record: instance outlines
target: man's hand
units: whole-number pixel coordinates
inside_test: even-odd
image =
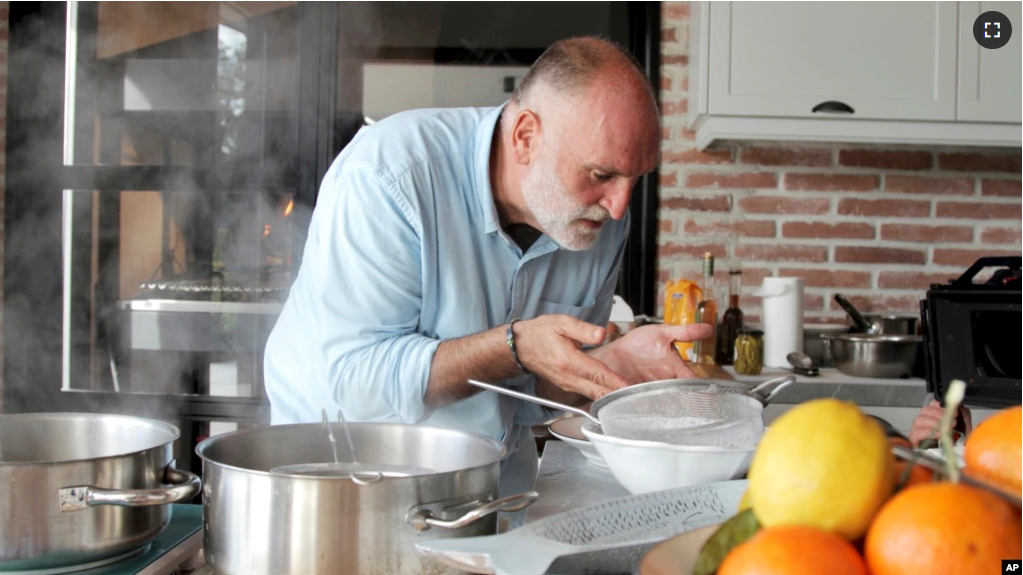
[[[927,438],[937,438],[940,421],[944,413],[944,409],[937,400],[932,400],[928,405],[924,406],[914,420],[908,437],[915,447]],[[969,409],[961,407],[959,415],[963,420],[963,427],[968,434],[972,429],[972,418]],[[958,439],[958,433],[953,432],[953,441]]]
[[[534,319],[517,322],[513,328],[517,352],[522,365],[541,378],[566,391],[583,395],[594,400],[614,390],[625,387],[631,383],[591,354],[584,353],[580,348],[584,345],[597,345],[603,342],[605,335],[604,328],[564,315],[544,315]]]
[[[591,355],[625,378],[629,384],[633,384],[659,380],[696,377],[673,345],[675,341],[692,342],[708,337],[714,330],[709,324],[691,324],[689,325],[648,325],[633,330],[611,343],[594,350]]]

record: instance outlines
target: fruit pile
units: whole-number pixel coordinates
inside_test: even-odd
[[[1021,559],[1021,509],[1008,500],[986,489],[948,480],[920,467],[895,461],[889,440],[880,424],[851,403],[833,399],[820,399],[801,404],[777,419],[765,434],[754,456],[748,475],[749,485],[738,514],[722,526],[701,553],[695,574],[742,575],[780,575],[839,574],[860,575],[979,574],[1000,572],[1002,559]],[[962,473],[1018,495],[1023,487],[1023,407],[1004,409],[983,422],[966,440]]]

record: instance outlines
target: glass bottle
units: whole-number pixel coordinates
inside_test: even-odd
[[[717,342],[717,364],[722,365],[733,365],[735,352],[735,340],[739,329],[743,327],[744,314],[738,305],[741,291],[741,270],[732,268],[729,272],[729,306],[722,317],[721,333]]]
[[[696,323],[704,323],[710,325],[715,330],[707,337],[695,343],[695,362],[713,364],[715,360],[715,351],[718,309],[714,297],[714,256],[708,251],[703,257],[703,276],[702,299],[697,305],[696,312]]]

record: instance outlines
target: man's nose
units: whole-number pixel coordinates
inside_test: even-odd
[[[623,178],[614,188],[614,189],[606,194],[599,203],[603,208],[607,210],[613,219],[618,220],[622,218],[627,210],[633,188],[635,184],[636,180],[632,178]]]

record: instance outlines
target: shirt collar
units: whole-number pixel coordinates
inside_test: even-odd
[[[487,113],[480,122],[476,132],[474,156],[475,187],[484,220],[484,233],[489,234],[500,230],[499,221],[490,180],[490,156],[494,132],[506,102]]]

